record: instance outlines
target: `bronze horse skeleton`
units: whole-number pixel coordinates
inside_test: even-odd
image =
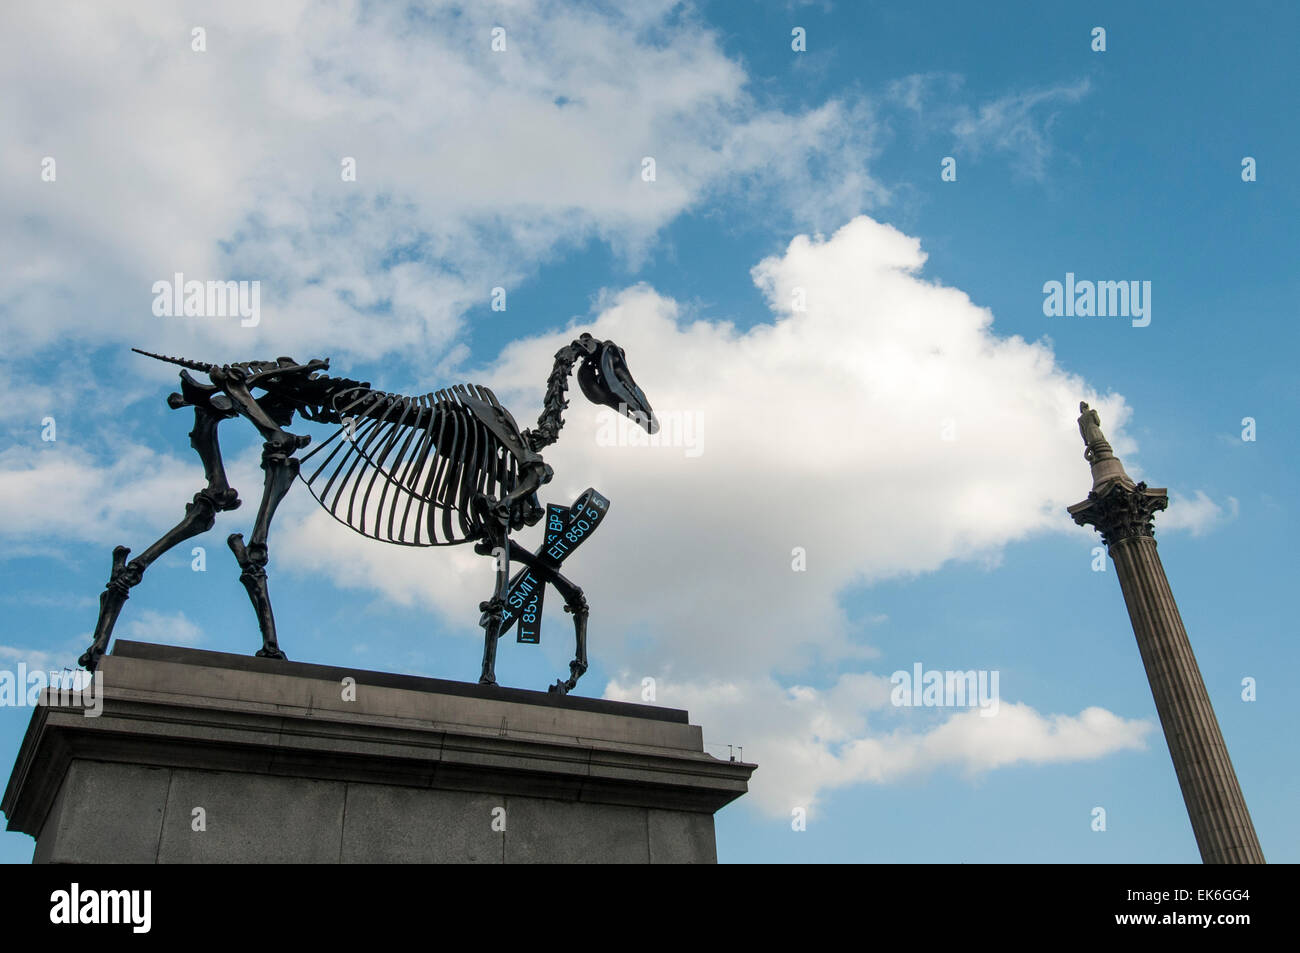
[[[554,474],[539,452],[555,442],[564,423],[565,393],[576,363],[579,386],[590,401],[617,409],[652,433],[659,429],[650,405],[630,374],[622,348],[584,333],[556,354],[537,428],[523,430],[487,387],[463,384],[414,398],[375,390],[367,383],[327,376],[328,359],[299,364],[292,359],[217,365],[137,351],[181,367],[181,391],[167,397],[171,408],[193,407],[195,422],[189,441],[203,463],[207,485],[194,496],[180,522],[129,563],[127,546],[116,547],[92,643],[78,661],[93,672],[107,649],[119,612],[151,563],[177,544],[212,528],[218,512],[237,509],[242,503],[227,481],[217,435],[219,423],[238,416],[249,420],[263,436],[264,488],[250,540],[235,532],[227,541],[241,569],[241,580],[256,611],[263,642],[257,656],[282,659],[267,588],[268,536],[273,515],[295,479],[300,477],[325,509],[355,531],[370,538],[410,546],[475,544],[475,552],[496,557],[496,581],[492,596],[480,605],[486,641],[480,683],[495,684],[496,645],[501,633],[511,559],[536,570],[559,591],[574,619],[576,649],[568,679],[555,682],[550,691],[568,693],[587,669],[586,641],[587,603],[582,589],[509,538],[511,531],[536,524],[544,514],[536,493]],[[295,456],[312,438],[287,431],[295,412],[308,421],[337,425],[337,430],[304,457]],[[207,374],[210,384],[195,380],[190,370]]]

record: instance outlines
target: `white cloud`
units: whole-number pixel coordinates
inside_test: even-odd
[[[135,557],[180,521],[194,496],[205,484],[201,463],[195,454],[163,454],[124,437],[101,441],[112,450],[112,462],[102,465],[84,448],[62,439],[39,447],[15,446],[0,452],[0,534],[10,556],[20,555],[19,548],[51,558],[101,563],[106,581],[110,570],[110,548],[127,544]],[[222,532],[248,531],[263,484],[258,446],[242,453],[226,453],[225,466],[230,484],[240,491],[244,504],[232,513],[217,513],[216,528]],[[192,545],[213,545],[210,536],[201,543],[183,542],[169,552],[189,558]],[[67,542],[93,544],[94,550],[68,550]]]
[[[860,217],[828,239],[801,237],[753,270],[773,309],[772,321],[742,332],[729,325],[686,320],[676,304],[643,285],[606,295],[585,327],[620,344],[658,412],[696,415],[703,423],[703,453],[689,457],[682,447],[600,446],[597,411],[577,391],[561,441],[546,454],[557,475],[544,498],[567,502],[591,484],[614,500],[605,528],[568,564],[568,574],[587,588],[593,608],[591,650],[605,664],[661,678],[780,679],[822,663],[874,657],[878,609],[849,619],[840,602],[849,589],[890,577],[934,571],[950,560],[994,561],[1004,544],[1044,531],[1076,531],[1063,508],[1083,496],[1088,476],[1074,419],[1080,397],[1099,407],[1109,437],[1122,456],[1134,448],[1123,429],[1129,411],[1119,396],[1101,396],[1058,366],[1048,347],[994,334],[991,315],[960,292],[922,279],[920,243],[888,226]],[[199,483],[197,462],[188,456],[166,457],[124,441],[113,465],[98,468],[76,447],[54,444],[38,454],[16,447],[0,456],[0,507],[11,537],[70,538],[140,548],[175,520]],[[272,540],[277,566],[436,610],[464,633],[475,634],[476,604],[490,586],[491,564],[466,548],[418,551],[361,540],[326,516],[300,488],[282,506]],[[477,379],[494,386],[524,425],[535,411],[554,352],[577,328],[516,342]],[[259,486],[255,447],[231,460],[232,483],[253,499]],[[792,572],[792,548],[804,547],[808,570]],[[791,308],[795,287],[806,289],[807,311]]]
[[[690,710],[692,721],[706,726],[706,744],[743,744],[745,761],[758,763],[747,800],[769,815],[788,817],[795,806],[814,812],[821,797],[832,790],[856,784],[891,784],[940,770],[951,770],[969,778],[1014,763],[1043,764],[1090,760],[1123,750],[1142,750],[1153,725],[1146,721],[1124,719],[1098,707],[1088,707],[1076,715],[1043,715],[1024,703],[1002,703],[991,718],[974,709],[936,712],[942,719],[930,726],[936,711],[895,710],[889,703],[890,679],[869,673],[842,674],[833,686],[823,691],[803,686],[783,687],[772,679],[726,680],[711,682],[659,680],[655,703]],[[606,684],[605,697],[633,702],[641,700],[641,682],[625,675]]]
[[[1044,177],[1048,160],[1053,153],[1049,134],[1057,116],[1050,107],[1079,101],[1090,89],[1090,82],[1086,78],[1076,83],[1011,94],[981,105],[977,110],[966,109],[953,125],[952,131],[961,146],[976,153],[989,149],[1014,154],[1021,170],[1037,180]]]
[[[88,608],[98,604],[98,600],[90,595],[73,593],[68,591],[52,592],[42,592],[31,590],[15,590],[0,594],[0,602],[12,605],[45,608]]]
[[[305,339],[322,353],[459,360],[462,314],[564,250],[594,237],[636,262],[665,224],[705,199],[725,196],[815,231],[886,197],[867,170],[877,130],[865,105],[834,100],[797,114],[760,108],[717,36],[674,3],[639,4],[629,13],[550,2],[412,8],[243,0],[198,13],[161,1],[120,8],[44,3],[17,7],[0,38],[0,106],[13,146],[2,153],[0,307],[16,372],[26,356],[70,338],[96,346],[122,341],[212,359],[299,352]],[[691,415],[704,425],[704,450],[598,446],[596,410],[576,397],[561,443],[546,454],[557,475],[545,498],[567,502],[591,484],[614,500],[608,524],[568,566],[593,603],[591,652],[613,667],[725,689],[704,717],[773,720],[768,730],[747,733],[778,751],[764,763],[807,767],[809,801],[821,788],[948,763],[982,771],[1004,757],[1040,760],[1123,747],[1127,726],[1088,714],[1057,722],[1012,708],[991,749],[979,725],[884,740],[870,733],[859,697],[875,698],[878,675],[844,675],[831,691],[781,687],[778,678],[820,662],[872,657],[868,636],[883,614],[847,619],[840,600],[852,587],[965,559],[992,561],[1006,542],[1071,526],[1063,510],[1087,489],[1073,409],[1081,398],[1100,408],[1110,441],[1124,454],[1127,407],[1059,368],[1049,348],[992,333],[992,316],[959,291],[922,280],[919,241],[864,217],[829,238],[802,236],[753,271],[772,308],[771,322],[747,329],[696,320],[645,285],[606,294],[583,327],[620,343],[657,410]],[[0,530],[7,538],[71,539],[140,548],[177,520],[202,478],[191,454],[160,455],[123,435],[107,467],[73,442],[0,452]],[[443,612],[473,632],[491,563],[464,548],[419,552],[362,541],[327,517],[299,488],[280,511],[272,540],[277,565]],[[150,285],[179,271],[198,278],[255,278],[263,281],[263,324],[152,317]],[[947,117],[970,147],[1025,151],[1038,170],[1048,151],[1043,107],[1081,95],[1086,86],[1006,99]],[[536,411],[553,353],[578,327],[519,340],[482,374],[526,425]],[[19,423],[56,411],[64,428],[71,384],[87,375],[61,371],[24,396]],[[147,612],[122,625],[126,637],[168,641],[202,636],[187,618]],[[247,453],[231,467],[232,483],[254,500],[262,480]],[[115,411],[142,389],[132,378],[108,391],[91,375],[95,396]],[[488,28],[506,24],[509,52],[490,52]],[[189,50],[190,27],[207,23],[208,53]],[[357,158],[358,182],[340,182],[341,157]],[[39,181],[40,159],[58,160],[58,182]],[[656,158],[657,181],[640,181],[641,157]],[[790,571],[794,546],[807,550],[807,572]],[[794,288],[806,289],[807,311],[791,309]],[[788,729],[777,722],[790,704],[798,716]]]
[[[69,663],[62,655],[42,650],[3,645],[0,645],[0,669],[15,670],[19,664],[23,664],[29,672],[44,671],[60,671]]]
[[[689,458],[681,447],[600,446],[598,411],[576,391],[560,441],[545,454],[557,473],[544,498],[568,503],[590,484],[612,498],[611,512],[599,534],[566,565],[591,595],[593,653],[646,674],[689,671],[695,677],[801,671],[816,661],[868,656],[871,618],[846,618],[839,601],[848,589],[874,581],[936,570],[950,560],[991,560],[1003,545],[1045,531],[1074,531],[1065,508],[1086,494],[1089,477],[1075,420],[1080,398],[1099,408],[1108,437],[1121,455],[1134,448],[1123,432],[1129,412],[1120,396],[1096,394],[1084,381],[1060,368],[1048,346],[993,334],[992,315],[961,292],[921,278],[924,256],[916,240],[864,216],[827,239],[801,237],[753,270],[773,309],[773,321],[743,332],[730,325],[686,320],[676,303],[642,285],[606,296],[589,322],[510,345],[497,365],[473,377],[493,387],[524,426],[536,414],[553,353],[582,328],[619,344],[657,412],[694,414],[704,422],[703,453]],[[367,578],[389,595],[465,615],[467,596],[490,586],[488,561],[440,559],[456,582],[431,586],[426,573],[409,568],[418,558],[399,548],[357,547],[319,522],[320,530],[285,529],[294,557],[346,584]],[[806,550],[807,571],[792,572],[792,548]],[[806,289],[807,311],[790,307],[794,288]]]
[[[936,106],[941,109],[951,108],[951,99],[961,89],[965,78],[959,74],[942,72],[932,72],[921,74],[911,74],[890,82],[886,88],[886,95],[889,101],[920,116]]]
[[[1051,134],[1058,115],[1057,107],[1077,102],[1090,92],[1090,81],[1086,78],[1076,82],[1020,90],[1002,95],[974,106],[956,100],[965,78],[955,73],[933,72],[907,76],[889,83],[886,89],[886,100],[910,112],[925,127],[950,133],[954,139],[954,147],[974,158],[987,151],[1006,153],[1021,172],[1039,181],[1044,178],[1048,161],[1054,153]]]
[[[542,0],[501,5],[437,3],[420,6],[240,0],[200,11],[162,0],[120,7],[52,2],[11,10],[0,43],[0,103],[11,145],[1,156],[0,253],[9,264],[0,280],[0,309],[10,313],[10,348],[26,352],[72,335],[221,359],[224,353],[295,353],[308,338],[321,350],[372,358],[388,353],[441,353],[453,346],[466,308],[487,302],[492,286],[511,286],[559,251],[597,237],[635,260],[664,225],[704,197],[728,190],[804,223],[860,210],[883,191],[864,171],[872,131],[860,108],[832,100],[800,114],[765,110],[751,97],[743,67],[723,53],[718,35],[677,4],[639,4],[631,11]],[[153,317],[151,285],[180,271],[189,277],[261,279],[263,323],[245,330],[234,319]],[[492,53],[490,29],[500,23],[507,29],[507,51]],[[58,181],[42,182],[38,174],[45,155],[57,161]],[[206,24],[207,52],[190,49],[190,30]],[[357,181],[340,180],[344,156],[357,159]],[[656,181],[640,179],[644,156],[657,160]]]
[[[196,646],[204,640],[204,634],[199,626],[181,612],[167,614],[144,608],[125,621],[115,634],[120,637],[142,642]]]
[[[189,460],[160,454],[134,443],[115,444],[117,455],[109,466],[100,466],[86,451],[66,443],[55,442],[36,452],[26,447],[12,447],[0,453],[0,536],[19,538],[67,539],[116,545],[128,538],[139,538],[141,526],[163,529],[175,524],[184,514],[184,506],[204,483],[197,459]]]
[[[1169,508],[1157,515],[1155,525],[1157,533],[1161,531],[1189,531],[1194,536],[1200,536],[1225,522],[1236,518],[1239,511],[1239,501],[1230,495],[1226,500],[1226,510],[1212,499],[1203,491],[1197,489],[1193,498],[1189,498],[1175,492],[1170,493]]]

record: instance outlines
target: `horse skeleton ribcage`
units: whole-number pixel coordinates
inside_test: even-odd
[[[415,398],[363,388],[347,391],[334,397],[334,407],[343,422],[338,430],[302,458],[300,475],[318,501],[334,517],[365,536],[382,541],[415,546],[449,545],[477,540],[484,517],[470,502],[478,492],[499,500],[516,487],[519,461],[470,407],[471,402],[502,408],[490,389],[475,385],[459,385]]]

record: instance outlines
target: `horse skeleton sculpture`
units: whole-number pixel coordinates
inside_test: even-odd
[[[94,639],[79,663],[93,672],[106,650],[120,610],[150,564],[175,545],[212,528],[217,513],[241,506],[236,491],[227,482],[217,437],[219,423],[241,415],[263,435],[264,488],[250,541],[236,532],[227,541],[242,571],[240,578],[255,608],[264,644],[257,656],[282,659],[267,589],[268,535],[274,512],[297,476],[303,479],[324,508],[355,531],[373,539],[416,547],[475,543],[475,552],[496,557],[497,571],[493,597],[479,605],[486,639],[480,684],[495,684],[496,643],[501,633],[511,558],[537,571],[560,592],[574,618],[576,649],[568,680],[557,681],[550,691],[568,693],[587,669],[586,642],[587,602],[580,588],[509,538],[511,531],[536,524],[544,514],[536,493],[554,474],[539,453],[559,437],[569,378],[576,362],[579,387],[590,401],[617,409],[654,434],[659,427],[648,402],[628,371],[623,349],[585,333],[556,354],[537,428],[520,431],[513,417],[484,386],[458,385],[416,398],[376,391],[367,383],[327,376],[328,360],[257,362],[217,365],[135,351],[180,366],[181,391],[167,397],[170,408],[194,407],[195,425],[189,440],[203,463],[208,485],[196,493],[181,522],[132,561],[127,546],[114,549],[111,577],[102,595]],[[312,440],[286,431],[295,412],[311,422],[339,425],[332,435],[301,459],[294,455]],[[188,371],[206,373],[211,384],[199,383]]]

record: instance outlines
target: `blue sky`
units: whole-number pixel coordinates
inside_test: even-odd
[[[1297,861],[1296,751],[1285,678],[1300,662],[1289,603],[1297,453],[1295,176],[1297,95],[1290,48],[1300,16],[1282,5],[1130,4],[642,4],[634,22],[605,5],[323,6],[302,3],[205,11],[171,4],[73,13],[52,4],[6,12],[0,115],[15,133],[3,151],[0,308],[7,346],[0,360],[0,529],[5,545],[0,667],[70,665],[86,644],[113,544],[141,550],[176,520],[203,477],[184,437],[191,424],[163,404],[175,376],[127,350],[131,345],[213,361],[332,356],[336,372],[414,394],[468,379],[491,385],[523,422],[534,419],[553,351],[584,329],[618,341],[657,411],[699,424],[699,446],[600,446],[598,414],[575,392],[546,500],[565,504],[590,484],[612,499],[610,519],[569,566],[592,600],[591,666],[580,692],[639,700],[642,678],[655,677],[659,703],[689,709],[715,755],[738,743],[758,766],[750,795],[717,815],[722,861],[1196,862],[1198,856],[1113,569],[1091,571],[1095,535],[1072,526],[1066,511],[1091,485],[1074,420],[1078,399],[1091,401],[1130,473],[1172,493],[1155,526],[1162,557],[1268,860]],[[474,680],[481,651],[476,606],[491,585],[491,563],[466,551],[411,551],[353,539],[297,488],[272,531],[271,589],[284,647],[291,659]],[[205,536],[207,572],[191,572],[188,548],[159,560],[124,609],[117,635],[252,653],[257,630],[223,537],[250,529],[260,485],[252,428],[226,424],[222,443],[245,504]],[[172,275],[261,281],[262,322],[154,317],[150,286]],[[998,671],[1000,714],[890,706],[888,677],[919,662],[927,669]],[[1043,284],[1066,277],[1151,282],[1151,322],[1043,315]],[[541,689],[566,669],[572,640],[554,600],[540,646],[502,644],[501,683]],[[0,708],[0,761],[11,765],[31,711]],[[32,839],[4,833],[0,859],[28,862]],[[340,157],[357,159],[357,181],[340,181]],[[940,181],[943,157],[956,159],[957,181]],[[506,311],[491,310],[491,288],[507,289]],[[57,160],[57,181],[40,181],[45,156]],[[506,50],[490,50],[492,27],[506,28]],[[192,27],[206,26],[206,50],[192,49]],[[791,50],[792,28],[806,30],[806,52]]]

